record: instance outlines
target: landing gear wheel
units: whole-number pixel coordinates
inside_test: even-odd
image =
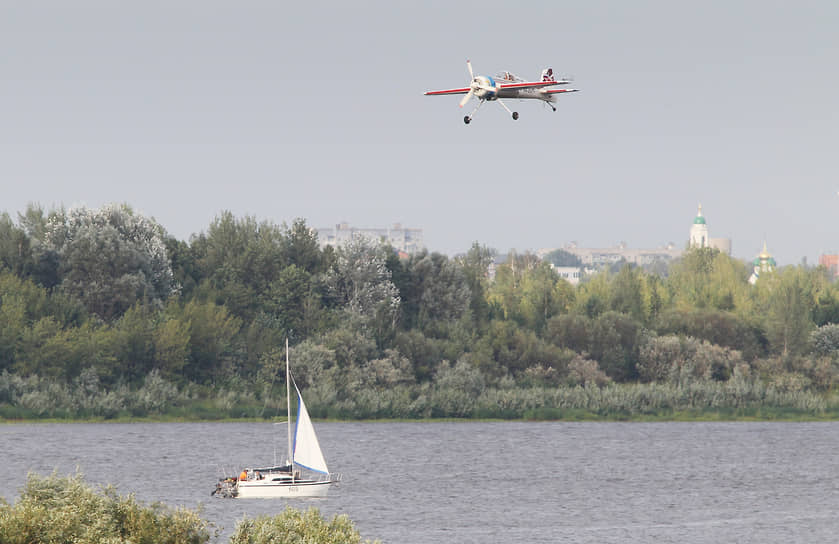
[[[468,125],[471,121],[471,117],[469,116],[464,116],[464,120],[463,118],[464,123]]]
[[[512,115],[513,120],[518,120],[519,116],[519,113],[517,112],[513,112]]]

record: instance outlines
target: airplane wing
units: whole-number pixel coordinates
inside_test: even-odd
[[[465,88],[461,88],[444,90],[434,91],[428,91],[423,94],[425,95],[446,95],[465,94],[470,91],[470,86]]]
[[[559,85],[565,85],[570,83],[570,81],[560,80],[558,81],[523,82],[509,83],[503,83],[498,87],[501,89],[508,89],[512,90],[516,89],[533,88],[540,88]]]

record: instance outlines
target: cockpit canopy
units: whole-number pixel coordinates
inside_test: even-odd
[[[501,71],[494,77],[501,82],[509,83],[514,82],[523,82],[524,80],[515,75],[510,72],[506,71]]]

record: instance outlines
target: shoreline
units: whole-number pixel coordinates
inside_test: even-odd
[[[717,411],[696,413],[677,413],[618,415],[605,416],[591,413],[576,413],[554,418],[527,417],[515,418],[425,418],[421,419],[401,418],[352,419],[312,418],[317,423],[453,423],[492,423],[515,422],[530,423],[553,422],[653,423],[674,422],[693,423],[714,422],[839,422],[839,414],[834,413],[819,415],[815,414],[783,413],[762,415],[758,414],[730,414]],[[85,424],[100,423],[111,424],[182,423],[284,423],[286,418],[194,418],[178,416],[169,417],[163,416],[145,417],[87,418],[68,418],[0,419],[0,425],[59,424]]]

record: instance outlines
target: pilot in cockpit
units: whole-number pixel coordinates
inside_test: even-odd
[[[542,75],[542,81],[555,81],[552,68],[547,68],[543,70]]]

